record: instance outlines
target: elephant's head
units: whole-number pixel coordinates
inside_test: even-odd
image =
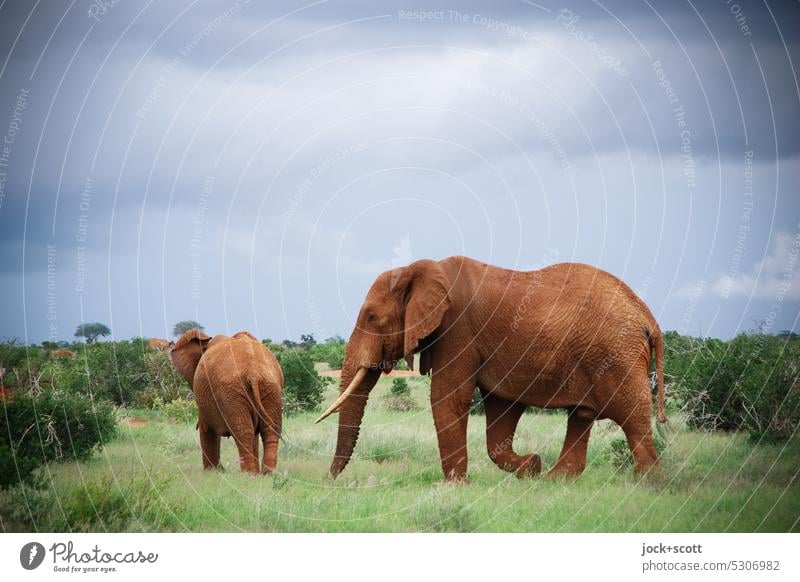
[[[395,361],[405,357],[411,367],[414,354],[422,348],[421,342],[433,334],[440,325],[450,303],[448,292],[450,283],[438,262],[430,260],[420,260],[408,266],[381,273],[370,289],[358,315],[355,327],[348,341],[342,370],[339,399],[316,421],[318,422],[334,412],[339,412],[339,423],[336,452],[329,472],[335,477],[344,469],[350,459],[357,440],[368,396],[382,372],[389,373]],[[421,371],[426,374],[428,366],[421,366]]]
[[[182,335],[175,343],[170,352],[170,357],[175,367],[181,376],[193,387],[193,381],[195,372],[203,353],[207,348],[212,339],[198,328],[193,328]]]

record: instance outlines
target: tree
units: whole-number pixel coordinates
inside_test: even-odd
[[[313,333],[309,334],[301,334],[300,339],[303,346],[307,347],[311,346],[316,345],[316,341]]]
[[[193,320],[184,320],[175,324],[173,331],[173,336],[180,336],[190,330],[194,328],[200,329],[201,331],[205,329],[201,324]]]
[[[85,338],[86,343],[92,343],[100,336],[104,337],[111,334],[111,330],[105,325],[101,323],[96,322],[94,323],[89,323],[81,324],[78,326],[74,335],[76,337],[81,337]]]

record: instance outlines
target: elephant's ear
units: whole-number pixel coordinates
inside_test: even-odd
[[[431,260],[421,260],[413,263],[407,267],[407,278],[404,329],[404,358],[413,362],[413,355],[418,349],[421,341],[435,331],[441,324],[443,318],[450,305],[450,300],[448,294],[449,281],[438,262]]]
[[[170,352],[170,356],[172,361],[180,375],[192,386],[195,371],[202,355],[211,339],[209,336],[196,327],[184,333],[175,343]]]

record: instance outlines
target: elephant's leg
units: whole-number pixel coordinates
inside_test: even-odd
[[[434,366],[431,390],[431,402],[443,471],[446,481],[466,482],[467,466],[467,447],[466,438],[469,409],[475,384],[474,373],[462,372],[460,367],[453,365],[438,372]]]
[[[229,423],[229,427],[237,448],[239,456],[240,467],[242,471],[253,473],[258,473],[258,457],[254,454],[253,445],[256,438],[255,428],[252,419],[249,414],[238,414],[234,423]]]
[[[210,469],[221,468],[220,461],[220,443],[221,439],[220,435],[213,430],[207,427],[200,427],[200,441],[203,460],[203,465],[204,469]]]
[[[277,465],[279,443],[282,427],[281,394],[281,386],[270,386],[270,389],[266,391],[263,409],[266,416],[259,424],[259,428],[264,447],[261,473],[265,474],[269,474],[273,472]]]
[[[608,408],[610,418],[619,424],[624,432],[635,463],[635,472],[641,473],[658,464],[659,460],[652,436],[652,400],[648,375],[646,370],[642,370],[640,374],[635,375],[640,379],[632,377],[619,381],[620,388],[618,393],[625,398],[617,398]]]
[[[585,467],[588,442],[591,429],[595,416],[593,412],[583,407],[578,407],[570,410],[568,417],[566,438],[556,465],[547,475],[552,476],[562,475],[576,477],[582,473]]]
[[[513,438],[520,418],[526,408],[524,404],[503,399],[490,393],[484,395],[484,403],[487,427],[486,431],[488,455],[497,466],[506,471],[515,473],[517,477],[536,476],[541,470],[541,460],[539,455],[533,454],[523,456],[516,454],[513,450]]]
[[[258,432],[254,432],[253,439],[253,455],[256,460],[256,471],[258,472],[260,468],[259,465],[259,449],[260,435]]]
[[[262,431],[261,436],[263,443],[264,452],[261,473],[266,474],[270,474],[275,470],[277,463],[277,453],[279,442],[279,436],[275,430],[268,428]]]
[[[634,460],[636,473],[642,473],[657,465],[659,461],[652,434],[650,405],[648,401],[646,406],[639,406],[640,410],[633,414],[621,424]],[[641,412],[643,407],[646,412]]]

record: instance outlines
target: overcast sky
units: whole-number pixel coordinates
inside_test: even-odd
[[[800,295],[800,91],[798,87],[800,3],[711,0],[704,2],[540,2],[374,2],[335,1],[265,3],[5,0],[0,5],[0,279],[3,291],[0,336],[30,342],[71,339],[79,322],[101,321],[112,327],[114,338],[168,337],[176,320],[197,319],[212,333],[246,330],[270,339],[348,335],[366,291],[378,272],[416,260],[463,254],[497,265],[526,270],[561,261],[587,262],[620,276],[647,301],[663,329],[727,338],[762,324],[768,332],[797,328]]]

